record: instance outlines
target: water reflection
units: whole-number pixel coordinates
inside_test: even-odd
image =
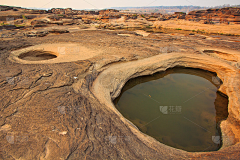
[[[114,103],[116,107],[123,115],[125,117],[131,121],[143,132],[153,137],[163,143],[170,146],[188,151],[213,151],[217,150],[221,147],[221,143],[212,140],[212,136],[221,136],[219,128],[219,122],[222,120],[227,118],[228,114],[227,109],[228,99],[217,92],[219,85],[212,81],[212,77],[216,76],[213,73],[197,69],[173,68],[161,73],[157,73],[151,76],[144,76],[129,80],[123,88],[119,97],[114,100]]]

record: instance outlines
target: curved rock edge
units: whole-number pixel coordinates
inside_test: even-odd
[[[111,65],[111,66],[98,75],[91,88],[91,90],[96,97],[102,104],[103,107],[107,107],[117,114],[118,114],[122,121],[131,129],[132,133],[138,137],[143,142],[152,149],[157,150],[160,146],[164,145],[166,149],[164,154],[168,154],[168,150],[170,150],[174,153],[179,154],[179,152],[182,154],[192,156],[200,154],[207,154],[219,152],[226,149],[229,146],[235,145],[239,142],[240,134],[239,132],[240,110],[238,106],[240,106],[240,95],[237,91],[240,85],[238,81],[239,77],[239,69],[226,62],[206,55],[200,54],[190,53],[186,54],[180,53],[167,53],[136,61],[119,63]],[[153,74],[157,72],[164,71],[169,68],[177,67],[178,66],[201,69],[217,73],[217,75],[223,82],[219,89],[219,91],[229,96],[229,102],[228,109],[229,115],[227,119],[221,122],[220,128],[222,132],[223,138],[223,144],[222,148],[218,151],[212,152],[188,152],[170,147],[159,142],[153,138],[139,131],[136,126],[135,126],[121,115],[121,113],[117,110],[112,102],[120,93],[122,88],[128,80],[136,77]],[[234,137],[234,141],[229,142],[228,137]]]
[[[18,50],[12,51],[8,59],[13,62],[25,64],[42,64],[59,63],[72,62],[80,60],[85,60],[93,57],[98,55],[102,53],[102,51],[101,50],[97,51],[86,47],[81,45],[80,43],[68,43],[64,42],[66,43],[48,43],[36,45],[24,48]],[[31,61],[20,59],[18,56],[22,54],[33,50],[37,50],[48,51],[57,56],[56,58],[52,59],[36,61]]]

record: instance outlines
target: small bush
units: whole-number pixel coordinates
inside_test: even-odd
[[[96,25],[95,28],[100,29],[101,28],[100,25]]]
[[[151,28],[151,26],[146,26],[146,28]]]
[[[227,36],[234,36],[234,34],[224,34]]]
[[[27,19],[25,15],[22,15],[22,17],[25,21]]]
[[[24,24],[22,25],[15,24],[16,27],[24,27],[25,25]]]
[[[3,22],[1,23],[0,24],[2,26],[7,25],[11,25]]]

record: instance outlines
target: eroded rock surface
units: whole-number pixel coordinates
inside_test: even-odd
[[[239,57],[239,37],[191,35],[180,34],[154,33],[144,36],[129,31],[82,31],[55,35],[49,35],[32,39],[25,37],[13,39],[6,38],[1,40],[0,49],[0,85],[1,91],[0,110],[0,159],[100,159],[239,159],[240,155],[239,146],[240,131],[239,124],[240,113],[239,104],[239,68],[236,62],[220,57],[211,56],[202,50],[214,50],[226,53]],[[216,72],[223,82],[219,90],[229,96],[229,118],[221,123],[221,128],[224,135],[224,146],[220,151],[212,152],[192,153],[169,147],[140,132],[117,112],[110,103],[112,98],[117,96],[127,79],[146,74],[151,74],[178,65],[204,69]],[[16,51],[53,42],[62,44],[73,43],[97,53],[92,57],[84,59],[71,59],[71,56],[65,56],[66,62],[48,63],[44,61],[24,63],[19,60],[10,58]],[[74,50],[77,55],[81,56],[81,52]],[[131,36],[120,36],[125,33]],[[234,138],[229,140],[227,137]]]
[[[195,21],[205,20],[205,23],[227,23],[232,22],[238,24],[240,23],[240,8],[228,7],[227,8],[217,9],[210,9],[204,10],[192,11],[187,14],[186,19],[186,20],[190,20]]]

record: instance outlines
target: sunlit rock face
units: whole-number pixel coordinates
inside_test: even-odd
[[[186,20],[190,20],[195,21],[205,20],[206,23],[227,23],[232,22],[238,24],[239,24],[240,20],[240,8],[223,8],[221,9],[213,9],[203,10],[193,11],[189,12],[186,16]]]

